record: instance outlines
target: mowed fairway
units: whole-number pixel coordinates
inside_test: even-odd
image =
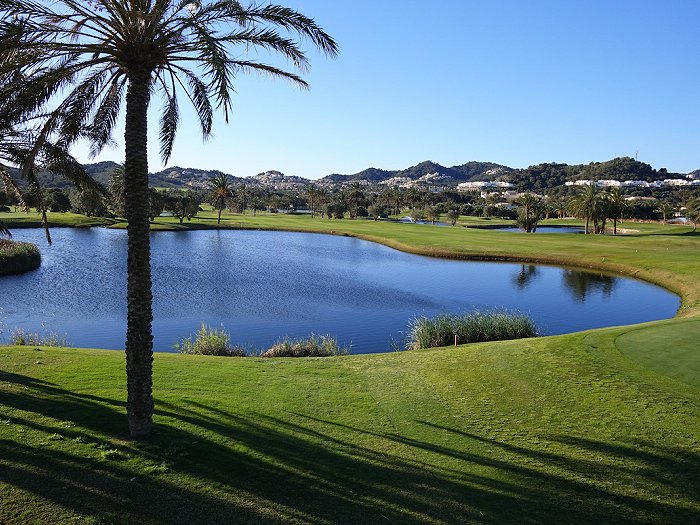
[[[638,234],[615,238],[560,234],[526,236],[521,234],[302,217],[256,217],[225,216],[226,227],[294,229],[354,235],[418,253],[555,262],[602,267],[662,283],[683,295],[684,305],[678,319],[637,326],[612,328],[554,337],[419,351],[319,359],[230,359],[157,354],[155,360],[156,431],[152,442],[142,444],[126,441],[124,356],[118,351],[0,347],[0,523],[600,523],[700,523],[700,389],[696,374],[700,344],[700,236],[687,235],[690,228],[640,224]],[[191,223],[196,227],[208,227],[212,219],[206,216]],[[161,227],[173,227],[169,220],[160,220]]]

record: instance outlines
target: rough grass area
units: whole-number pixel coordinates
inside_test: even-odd
[[[565,336],[464,346],[458,348],[324,359],[232,359],[158,354],[155,359],[156,427],[152,443],[142,444],[126,441],[123,354],[118,352],[16,347],[0,349],[0,522],[5,523],[604,523],[697,523],[700,518],[700,389],[644,369],[618,352],[614,341],[629,329],[611,329]]]
[[[7,275],[24,273],[35,269],[39,267],[41,263],[41,256],[39,250],[35,245],[30,243],[16,242],[4,239],[0,239],[0,276]]]

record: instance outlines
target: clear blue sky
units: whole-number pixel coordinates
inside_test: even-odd
[[[332,173],[354,173],[370,166],[398,170],[428,159],[448,166],[474,160],[491,161],[519,168],[542,162],[586,163],[627,155],[671,171],[686,172],[700,168],[700,3],[696,0],[590,0],[586,1],[400,0],[279,0],[316,19],[340,43],[341,55],[336,61],[312,52],[311,91],[302,91],[282,81],[253,76],[238,78],[234,117],[228,126],[217,120],[213,139],[204,145],[189,111],[183,111],[183,122],[170,165],[221,170],[242,177],[273,169],[314,179]],[[156,140],[151,140],[150,171],[162,170]],[[121,149],[107,151],[96,160],[123,160]],[[85,149],[75,151],[86,162]]]

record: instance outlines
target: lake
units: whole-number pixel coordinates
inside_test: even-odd
[[[264,349],[283,336],[305,336],[311,333],[331,333],[343,344],[350,344],[354,354],[392,350],[392,342],[402,343],[408,320],[415,316],[493,308],[507,308],[531,315],[544,334],[558,334],[598,327],[628,324],[672,317],[680,305],[680,298],[664,289],[635,279],[549,266],[457,261],[417,256],[354,238],[304,233],[212,230],[152,233],[152,258],[154,285],[154,343],[156,351],[172,351],[173,343],[193,332],[204,322],[231,332],[233,343]],[[32,332],[65,334],[72,346],[123,349],[126,319],[126,231],[95,229],[52,229],[54,244],[48,247],[40,230],[15,230],[15,240],[33,242],[40,246],[43,259],[41,268],[28,274],[0,278],[0,340],[7,341],[10,331],[19,327]]]

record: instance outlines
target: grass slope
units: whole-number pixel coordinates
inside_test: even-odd
[[[691,386],[656,375],[619,354],[614,341],[626,329],[615,329],[541,339],[471,345],[460,348],[326,359],[228,359],[158,354],[155,361],[156,433],[151,444],[124,441],[124,389],[123,354],[109,351],[12,348],[1,349],[0,396],[4,420],[0,427],[0,522],[181,523],[463,523],[468,522],[509,523],[690,523],[699,521],[700,461],[700,392]]]
[[[640,233],[617,238],[566,234],[524,234],[465,229],[270,215],[225,217],[224,227],[322,231],[370,239],[411,252],[454,257],[558,262],[609,269],[661,283],[683,295],[682,314],[673,320],[538,339],[469,345],[457,348],[321,359],[232,359],[158,354],[155,358],[156,431],[152,442],[141,444],[125,440],[123,353],[67,349],[0,348],[0,523],[552,523],[700,523],[700,388],[697,377],[700,300],[700,236],[689,235],[688,227],[625,223]],[[165,229],[210,228],[216,222],[209,213],[183,226],[161,218],[155,227]]]

